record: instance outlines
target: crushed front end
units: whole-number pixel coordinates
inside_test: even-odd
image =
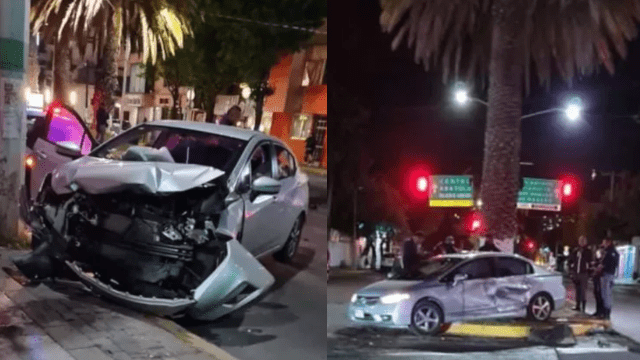
[[[220,178],[187,190],[165,193],[150,193],[140,190],[139,186],[120,186],[118,192],[90,194],[70,181],[71,192],[60,194],[55,192],[49,176],[41,188],[35,203],[28,208],[34,252],[12,259],[20,271],[32,280],[41,280],[57,277],[70,277],[80,281],[97,294],[136,309],[161,315],[179,315],[187,313],[196,318],[211,320],[237,309],[265,292],[274,282],[273,276],[235,239],[235,229],[219,229],[218,225],[221,217],[231,204],[242,199],[231,200],[225,185]]]

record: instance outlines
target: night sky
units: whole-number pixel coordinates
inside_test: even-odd
[[[443,84],[441,75],[437,70],[428,73],[413,61],[413,51],[404,45],[394,52],[390,50],[391,35],[382,33],[378,22],[380,10],[377,0],[343,0],[340,7],[332,7],[330,39],[332,58],[339,59],[332,64],[333,79],[354,93],[373,109],[373,121],[380,134],[379,140],[392,133],[410,133],[399,143],[411,149],[408,153],[414,158],[430,158],[439,173],[461,173],[471,165],[476,173],[481,169],[483,137],[486,110],[479,104],[464,110],[452,108],[449,98],[450,87]],[[627,61],[618,61],[615,77],[602,70],[591,78],[576,78],[572,87],[559,80],[553,80],[550,89],[534,86],[530,95],[524,99],[524,114],[562,105],[562,99],[573,94],[581,95],[587,106],[589,115],[580,123],[569,126],[558,114],[527,119],[523,124],[522,161],[532,161],[537,165],[524,171],[525,176],[555,177],[564,172],[576,173],[586,181],[593,167],[603,171],[640,170],[640,125],[629,118],[618,115],[640,114],[640,41],[631,42]],[[478,88],[473,95],[486,99],[486,91]],[[389,138],[387,144],[394,147],[398,140]]]

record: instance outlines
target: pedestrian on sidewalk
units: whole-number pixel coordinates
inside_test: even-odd
[[[306,140],[305,143],[305,160],[307,164],[309,164],[313,163],[313,155],[316,148],[316,142],[315,138],[312,133]]]
[[[589,278],[589,267],[592,260],[592,253],[587,247],[587,241],[586,236],[583,235],[579,237],[579,246],[570,254],[569,265],[576,290],[576,306],[572,309],[584,313],[586,305],[586,294]]]
[[[604,242],[605,247],[604,256],[602,262],[602,270],[601,287],[604,311],[604,318],[609,321],[611,312],[613,296],[612,291],[616,271],[619,264],[619,258],[620,256],[615,247],[610,237],[607,237]]]
[[[488,237],[487,237],[484,242],[484,243],[478,250],[481,252],[500,252],[500,251],[495,245],[492,238]]]

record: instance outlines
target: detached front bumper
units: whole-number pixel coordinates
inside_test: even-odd
[[[374,305],[364,305],[356,303],[351,303],[348,308],[347,315],[352,322],[362,325],[366,325],[389,328],[407,328],[410,324],[410,318],[411,306],[408,301],[404,301],[394,304],[384,304],[378,303]]]

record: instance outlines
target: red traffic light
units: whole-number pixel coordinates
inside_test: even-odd
[[[429,171],[423,167],[415,167],[409,172],[407,186],[409,194],[415,199],[420,200],[426,200],[429,198],[431,191],[431,179]]]
[[[473,234],[479,234],[484,232],[484,223],[481,212],[472,212],[468,217],[466,223],[467,231],[468,231]]]
[[[419,192],[427,192],[428,188],[428,181],[427,177],[423,176],[422,176],[418,178],[417,181],[416,187]]]
[[[559,184],[560,188],[559,191],[559,195],[560,199],[564,202],[572,202],[576,200],[579,196],[579,185],[580,181],[575,175],[570,174],[562,176],[559,180]]]

